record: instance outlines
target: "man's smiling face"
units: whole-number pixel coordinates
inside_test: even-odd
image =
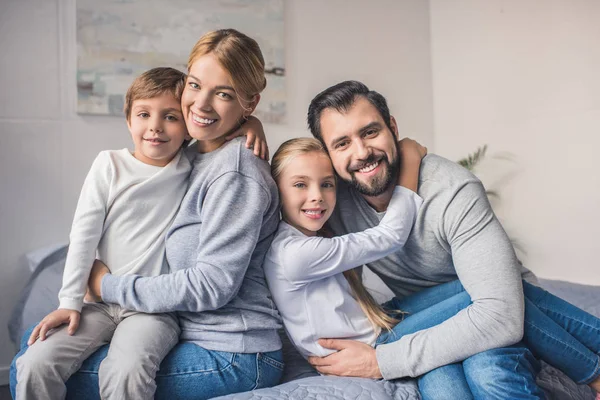
[[[399,167],[398,151],[395,133],[390,130],[375,106],[370,103],[366,98],[359,96],[351,107],[345,111],[341,111],[331,108],[324,109],[320,118],[321,134],[330,156],[335,169],[341,179],[352,184],[362,194],[368,196],[378,196],[385,192],[390,186],[395,184]],[[391,118],[392,129],[396,130],[395,120]]]

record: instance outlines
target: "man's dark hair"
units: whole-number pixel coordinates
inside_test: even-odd
[[[323,140],[321,131],[320,120],[321,114],[325,109],[332,108],[339,112],[345,112],[349,110],[356,101],[359,96],[363,97],[369,101],[378,111],[387,126],[393,134],[389,109],[386,101],[384,97],[376,91],[372,91],[365,85],[360,82],[351,80],[345,81],[330,87],[314,97],[309,106],[307,118],[308,125],[312,135],[323,143],[327,149],[327,147]]]

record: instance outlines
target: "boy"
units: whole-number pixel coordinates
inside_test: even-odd
[[[102,345],[111,342],[109,351],[99,370],[99,385],[101,398],[121,398],[152,399],[156,388],[154,377],[161,361],[177,342],[180,332],[177,319],[173,314],[148,314],[129,311],[113,304],[84,302],[89,274],[95,258],[114,268],[110,272],[117,275],[132,274],[152,276],[169,272],[164,256],[166,232],[174,218],[185,192],[191,165],[181,150],[190,138],[185,125],[180,103],[186,75],[172,68],[153,68],[135,79],[126,94],[124,111],[135,148],[133,154],[127,149],[101,152],[96,158],[84,183],[73,221],[62,287],[59,293],[59,308],[44,318],[34,329],[29,340],[30,348],[17,361],[17,399],[47,398],[63,400],[66,396],[66,381],[79,367],[83,361]],[[58,328],[48,335],[48,330]]]

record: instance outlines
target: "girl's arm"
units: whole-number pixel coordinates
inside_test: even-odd
[[[426,153],[426,149],[413,140],[405,139],[401,142],[401,171],[398,179],[401,186],[396,186],[386,212],[379,225],[361,232],[349,234],[333,238],[296,236],[291,236],[283,245],[280,256],[284,276],[290,281],[299,285],[331,276],[384,257],[397,250],[404,245],[409,235],[422,201],[416,193],[421,159]]]
[[[118,304],[130,310],[152,313],[179,311],[189,311],[196,312],[218,309],[226,304],[237,295],[258,242],[263,225],[265,213],[273,200],[265,188],[255,180],[235,172],[225,174],[212,183],[207,195],[202,199],[201,212],[202,228],[200,232],[199,245],[185,248],[185,243],[180,243],[178,251],[193,252],[197,261],[194,267],[155,277],[125,276],[116,276],[109,274],[101,275],[101,296],[103,301]],[[95,286],[92,281],[91,290]]]
[[[249,116],[245,123],[237,130],[233,133],[227,136],[225,140],[231,140],[240,136],[246,136],[246,148],[253,149],[253,153],[258,157],[267,161],[269,160],[269,151],[266,138],[262,124],[259,119],[253,116]]]

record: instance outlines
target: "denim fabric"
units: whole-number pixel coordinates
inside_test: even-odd
[[[264,353],[233,353],[208,350],[189,342],[180,342],[164,359],[156,376],[157,389],[155,399],[206,399],[227,394],[274,386],[278,383],[283,373],[283,358],[281,350]],[[81,367],[67,382],[67,399],[80,399],[91,400],[99,399],[98,369],[108,350],[108,345],[104,345],[86,360]],[[15,397],[16,377],[16,359],[27,350],[26,340],[31,333],[31,329],[23,335],[21,350],[11,364],[10,379],[11,394]]]
[[[598,354],[600,349],[600,319],[593,316],[536,286],[523,281],[525,298],[525,323],[524,342],[508,347],[485,351],[464,360],[462,364],[451,364],[432,371],[419,378],[419,386],[425,399],[432,398],[481,398],[485,399],[502,398],[529,399],[544,398],[543,392],[535,385],[535,378],[540,366],[534,355],[561,370],[578,383],[589,383],[600,375],[600,363]],[[382,305],[390,314],[403,320],[391,332],[383,332],[379,337],[376,345],[392,342],[405,335],[437,325],[451,317],[471,303],[470,298],[458,280],[427,289],[402,299],[393,299]],[[407,314],[398,314],[399,309]],[[471,395],[465,389],[470,388]]]

